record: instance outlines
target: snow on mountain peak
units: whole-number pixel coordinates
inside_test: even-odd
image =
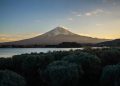
[[[64,35],[73,35],[75,34],[69,31],[63,27],[59,27],[61,26],[57,27],[54,29],[44,34],[44,35],[51,36]]]

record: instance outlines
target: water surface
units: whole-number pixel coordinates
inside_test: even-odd
[[[13,55],[17,55],[26,53],[37,52],[37,53],[42,52],[55,51],[67,51],[73,49],[71,50],[80,49],[84,49],[82,48],[0,48],[0,57],[12,57]]]

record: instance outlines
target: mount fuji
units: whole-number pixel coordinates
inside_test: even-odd
[[[108,39],[104,39],[94,38],[86,36],[82,36],[71,32],[71,31],[68,30],[63,27],[58,27],[54,28],[54,29],[43,34],[29,39],[26,39],[17,41],[9,42],[1,43],[0,45],[53,45],[58,44],[64,42],[70,42],[85,43],[98,43],[106,41],[110,41]]]

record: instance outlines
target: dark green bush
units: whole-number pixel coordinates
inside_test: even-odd
[[[108,65],[110,66],[106,66],[103,70],[101,78],[101,86],[120,86],[120,65]]]
[[[111,49],[104,49],[100,52],[98,53],[100,54],[98,54],[102,62],[103,67],[104,66],[108,65],[112,65],[116,64],[120,62],[120,50],[119,49],[115,49],[109,48]]]
[[[11,58],[0,58],[0,68],[1,70],[8,69],[12,70],[13,68],[13,66]]]
[[[101,63],[101,60],[96,56],[91,54],[80,52],[76,54],[76,53],[73,54],[65,57],[61,60],[67,61],[72,63],[76,63],[77,64],[82,65],[82,67],[86,74],[87,72],[91,73],[89,72],[95,72],[96,68],[99,68]]]
[[[96,84],[98,80],[99,75],[101,70],[101,60],[96,56],[91,54],[80,52],[76,52],[73,54],[65,57],[61,60],[67,61],[71,63],[75,63],[82,66],[84,73],[84,75],[82,80],[91,83],[89,84],[93,83],[92,86],[93,86],[93,84],[97,85]],[[90,86],[88,83],[87,84]],[[86,84],[85,82],[84,84]]]
[[[0,70],[0,86],[26,86],[26,83],[24,78],[16,73],[8,70]]]
[[[41,83],[42,78],[40,77],[38,72],[38,68],[42,70],[41,71],[45,69],[47,65],[53,61],[54,61],[54,56],[50,53],[33,53],[29,54],[26,54],[16,55],[12,57],[12,61],[11,61],[13,65],[13,71],[18,72],[16,73],[20,74],[25,77],[27,82],[28,86],[36,86],[41,85],[42,81]]]
[[[54,51],[52,52],[48,52],[50,53],[55,57],[54,60],[60,60],[64,57],[70,54],[72,51]]]
[[[81,67],[74,63],[69,63],[65,61],[56,61],[48,65],[45,71],[46,78],[47,82],[49,82],[48,86],[77,86],[78,84],[79,79],[82,77],[83,72],[81,68]]]

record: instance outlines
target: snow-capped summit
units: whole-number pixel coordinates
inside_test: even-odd
[[[57,27],[50,31],[44,34],[44,35],[51,36],[64,35],[73,35],[75,34],[71,32],[63,27],[59,26],[60,27]]]

